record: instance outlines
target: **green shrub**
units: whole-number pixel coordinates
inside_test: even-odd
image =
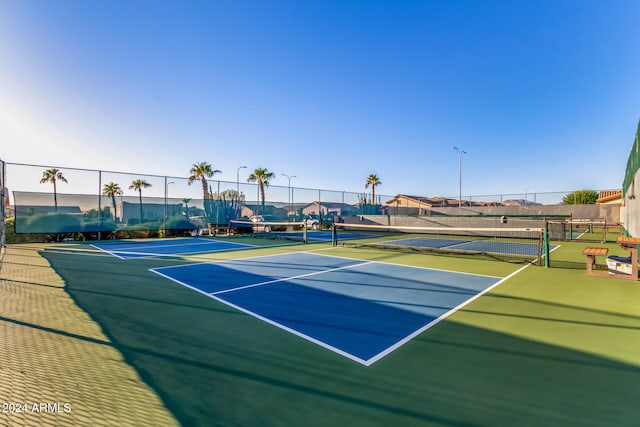
[[[5,220],[6,237],[6,241],[8,244],[23,243],[45,243],[50,241],[50,235],[42,233],[16,233],[16,218],[12,217]]]
[[[598,197],[598,193],[594,190],[579,190],[566,195],[563,198],[563,204],[596,204]]]
[[[166,229],[166,236],[185,236],[190,235],[192,231],[196,229],[197,227],[181,215],[179,215],[170,218],[167,222],[165,227]]]
[[[182,216],[176,216],[169,219],[166,224],[165,228],[173,230],[193,230],[197,227]]]
[[[81,231],[82,229],[81,221],[77,216],[64,213],[55,213],[51,214],[39,214],[28,217],[24,223],[21,221],[16,224],[16,231],[20,233],[26,232],[29,233],[71,233]]]
[[[99,231],[104,232],[115,231],[118,227],[114,222],[110,221],[102,221],[101,223],[96,221],[92,221],[90,222],[86,222],[82,224],[82,232],[97,232]]]
[[[130,225],[123,227],[119,229],[131,231],[142,230],[156,230],[162,227],[162,223],[158,221],[148,221],[150,222],[139,223],[134,225]]]

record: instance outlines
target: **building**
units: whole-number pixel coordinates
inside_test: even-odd
[[[302,208],[302,213],[305,215],[340,216],[345,216],[358,215],[360,212],[358,208],[352,205],[336,202],[329,202],[315,201],[308,204]]]
[[[394,215],[430,215],[433,208],[445,208],[462,206],[469,207],[500,206],[501,204],[497,202],[474,201],[453,199],[442,197],[429,197],[399,194],[385,203],[388,213]]]
[[[597,204],[618,204],[618,205],[622,203],[622,190],[601,190],[598,194]]]
[[[384,203],[388,208],[389,212],[394,215],[428,215],[433,207],[456,207],[460,204],[457,199],[450,199],[442,197],[428,197],[400,194],[398,195]],[[469,206],[470,202],[463,200],[462,202],[462,206]]]
[[[504,200],[502,203],[503,206],[542,206],[542,204],[537,202],[526,199],[507,199],[509,200]]]

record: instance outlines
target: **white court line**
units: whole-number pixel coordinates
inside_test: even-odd
[[[395,263],[382,261],[374,261],[375,263],[394,266],[398,266],[424,270],[435,271],[465,275],[484,277],[491,278],[502,279],[502,276],[494,276],[475,273],[457,271],[455,270],[449,270],[437,268],[417,266],[406,264]],[[339,256],[325,254],[316,252],[332,250],[339,250],[339,247],[331,247],[329,248],[314,249],[307,251],[303,251],[306,253],[311,253],[316,255],[329,257],[340,258],[359,261],[365,261],[358,258]]]
[[[272,257],[282,256],[286,255],[290,255],[294,253],[306,253],[306,251],[296,251],[294,252],[290,252],[278,254],[270,254],[244,257],[227,259],[222,259],[211,261],[204,261],[164,267],[158,267],[150,270],[172,269],[177,268],[190,267],[195,265],[210,264],[215,264],[228,262],[243,261],[255,259],[259,258]],[[277,245],[275,246],[269,246],[265,247],[257,246],[255,247],[259,249],[277,247],[286,246],[290,245]]]
[[[454,313],[482,296],[504,282],[532,265],[533,264],[528,264],[512,273],[465,301],[440,316],[401,340],[364,362],[365,366],[369,366],[397,349],[407,343],[414,338],[437,324]]]
[[[174,282],[193,290],[217,301],[269,324],[320,346],[363,365],[367,366],[366,361],[331,345],[279,323],[275,321],[223,299],[180,281],[157,271],[157,269],[149,269],[153,272]]]
[[[391,353],[462,308],[485,294],[532,265],[528,264],[515,271],[503,278],[498,277],[421,267],[377,261],[367,261],[347,266],[275,280],[212,293],[208,293],[157,271],[163,269],[180,267],[181,266],[167,267],[161,267],[149,270],[174,282],[189,288],[229,306],[297,336],[307,340],[365,366],[369,366]],[[496,283],[481,291],[417,330],[369,359],[365,360],[291,328],[237,305],[217,296],[226,292],[283,281],[345,269],[375,263],[430,270],[499,279]],[[361,259],[313,253],[315,255],[362,261]],[[271,256],[291,255],[287,254],[257,256],[253,258],[261,258]],[[312,253],[310,250],[300,253]]]
[[[125,260],[125,258],[115,254],[115,253],[112,252],[95,245],[96,244],[92,244],[89,246],[91,246],[98,250],[108,254],[112,256],[114,256],[122,260]]]
[[[153,257],[186,255],[202,253],[217,252],[221,252],[229,250],[236,250],[257,248],[258,246],[249,244],[223,241],[211,241],[201,243],[210,244],[220,244],[224,243],[232,245],[230,248],[217,250],[209,249],[197,250],[186,252],[165,253],[153,252],[136,252],[135,249],[153,248],[180,247],[187,246],[193,243],[165,245],[145,245],[141,246],[127,247],[120,249],[108,250],[102,247],[91,244],[92,247],[116,257],[124,260],[131,259],[140,259]],[[132,255],[139,255],[137,256],[123,257],[117,254]]]
[[[181,243],[168,244],[164,245],[152,244],[149,242],[136,246],[136,242],[127,242],[122,249],[122,251],[127,251],[131,252],[131,250],[162,247],[169,247],[184,246],[194,244],[214,244],[223,243],[222,241],[195,239],[192,240],[186,239]],[[105,245],[112,245],[117,246],[119,243],[108,243]],[[115,251],[122,252],[118,249],[115,249]],[[230,242],[223,242],[226,243],[232,243]]]
[[[318,271],[285,278],[277,279],[239,287],[210,293],[210,295],[218,295],[231,292],[265,285],[274,283],[287,281],[294,280],[300,278],[312,276],[347,269],[361,266],[373,263],[374,261],[369,261],[357,264]]]

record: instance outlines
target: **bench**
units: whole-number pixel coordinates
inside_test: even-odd
[[[615,278],[638,281],[638,251],[637,246],[640,245],[640,238],[634,238],[621,236],[617,238],[617,242],[623,250],[630,252],[631,264],[631,274],[627,274],[611,270],[607,273],[597,270],[609,270],[608,265],[597,264],[596,259],[597,256],[602,256],[606,257],[609,249],[601,247],[588,247],[583,250],[582,254],[586,256],[587,274],[593,276],[601,276],[606,275]]]
[[[630,253],[631,263],[631,274],[624,274],[614,273],[613,276],[619,278],[637,281],[638,279],[638,251],[637,246],[640,245],[640,238],[637,238],[621,236],[617,238],[617,242],[621,247],[622,249],[627,251]]]
[[[597,264],[596,259],[597,256],[602,256],[606,257],[608,253],[608,248],[598,247],[588,247],[583,250],[582,254],[586,256],[586,261],[587,275],[596,276],[601,276],[605,275],[604,273],[596,270],[607,270],[608,268],[606,264]]]

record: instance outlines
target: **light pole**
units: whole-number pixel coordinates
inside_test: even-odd
[[[528,195],[528,191],[529,189],[533,190],[533,187],[531,186],[529,186],[525,188],[525,193],[524,206],[527,206],[528,202],[527,199]]]
[[[167,182],[167,177],[165,177],[165,184],[164,205],[164,211],[163,232],[163,237],[166,237],[167,227],[166,229],[168,217],[168,188],[169,184],[173,184],[176,182],[170,181],[172,182]]]
[[[237,188],[237,196],[239,200],[239,173],[240,169],[243,169],[248,167],[246,166],[239,166],[237,169],[237,182],[236,180]]]
[[[461,190],[462,186],[461,182],[462,176],[462,164],[461,160],[463,154],[467,154],[467,152],[462,150],[457,147],[452,148],[458,152],[459,162],[459,193],[458,214],[460,217],[461,213],[461,195],[462,191]]]
[[[291,218],[292,203],[291,190],[291,180],[292,178],[296,178],[298,176],[293,175],[293,176],[286,175],[288,174],[281,173],[281,175],[287,177],[288,179],[288,196],[289,210],[288,215],[289,221]]]

